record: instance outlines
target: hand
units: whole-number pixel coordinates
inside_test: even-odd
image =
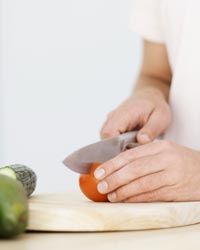
[[[178,145],[172,142],[156,140],[157,141],[126,151],[109,161],[101,165],[94,173],[96,178],[101,181],[98,185],[98,191],[101,193],[108,194],[108,199],[112,202],[142,202],[165,201],[200,201],[200,152]]]
[[[171,114],[170,109],[168,104],[163,97],[157,93],[154,93],[150,91],[144,91],[139,94],[135,94],[135,96],[128,99],[124,102],[116,109],[109,114],[108,117],[101,130],[101,137],[106,138],[116,136],[123,132],[130,131],[136,129],[141,129],[137,135],[137,139],[140,144],[144,144],[152,141],[161,134],[167,129],[171,122]]]

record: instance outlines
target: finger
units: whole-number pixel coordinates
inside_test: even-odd
[[[167,115],[163,116],[163,115],[162,111],[158,110],[160,111],[155,110],[151,115],[148,120],[147,122],[142,129],[138,132],[137,137],[138,142],[142,144],[148,143],[152,141],[156,138],[163,133],[168,126],[170,121]]]
[[[120,109],[111,113],[108,117],[101,130],[100,134],[102,139],[113,137],[130,130],[134,129],[134,127],[136,127],[139,121],[138,116],[136,112],[132,115],[130,117],[130,113],[127,111],[121,110],[121,112]]]
[[[101,139],[106,139],[114,137],[120,135],[120,131],[119,130],[114,128],[109,128],[111,127],[107,126],[108,121],[107,120],[100,131],[100,135]]]
[[[117,189],[118,188],[136,180],[135,185],[136,185],[141,182],[138,178],[158,172],[164,169],[163,165],[159,163],[162,162],[162,156],[156,155],[156,157],[149,156],[140,158],[126,165],[113,173],[105,178],[100,182],[99,183],[97,187],[99,192],[104,194],[105,193],[109,193]],[[145,182],[145,177],[144,180]]]
[[[163,149],[165,147],[165,143],[161,141],[157,140],[157,141],[131,149],[121,153],[119,155],[112,159],[102,164],[95,170],[94,174],[96,178],[96,179],[101,180],[107,176],[118,170],[127,164],[140,158],[160,153]]]
[[[163,187],[156,190],[131,197],[123,201],[126,203],[133,203],[150,202],[167,202],[174,201],[174,194],[171,188],[169,187]]]
[[[119,188],[113,192],[109,194],[108,193],[108,197],[109,201],[114,202],[119,202],[127,199],[134,196],[144,193],[153,191],[157,189],[165,186],[168,185],[167,180],[166,182],[164,171],[159,171],[161,172],[154,173],[140,178],[134,181],[130,182],[130,183]]]

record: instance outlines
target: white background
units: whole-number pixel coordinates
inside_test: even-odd
[[[0,151],[1,155],[0,164],[23,163],[34,169],[38,176],[38,183],[37,192],[52,192],[78,189],[77,175],[64,167],[62,161],[65,156],[76,149],[99,139],[99,130],[106,114],[126,97],[131,91],[138,68],[140,53],[140,42],[130,30],[131,0],[36,0],[32,1],[22,0],[0,0],[0,9],[1,27],[0,31],[1,59],[0,74],[1,78],[0,95]]]

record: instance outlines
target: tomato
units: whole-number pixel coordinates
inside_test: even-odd
[[[94,172],[96,168],[101,164],[99,163],[94,163],[91,165],[91,169],[89,174],[81,174],[79,180],[79,185],[81,190],[86,197],[91,200],[97,202],[108,202],[107,195],[102,194],[98,192],[97,187],[98,182],[96,178],[94,176]]]

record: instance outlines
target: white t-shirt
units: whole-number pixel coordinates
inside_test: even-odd
[[[145,39],[151,41],[165,44],[168,52],[169,60],[173,74],[170,96],[170,103],[173,115],[173,123],[166,133],[165,138],[175,141],[180,144],[196,149],[200,149],[200,26],[200,0],[135,0],[132,19],[131,23],[132,29]]]

